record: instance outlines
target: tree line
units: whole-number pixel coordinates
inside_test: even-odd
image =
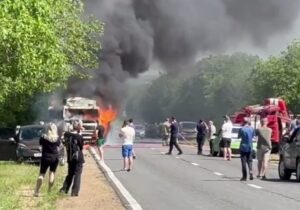
[[[25,0],[5,0],[0,2],[0,82],[1,86],[0,91],[0,126],[11,126],[33,121],[38,113],[36,109],[40,105],[47,105],[42,101],[40,96],[51,93],[59,88],[65,88],[68,79],[72,76],[79,77],[85,77],[85,71],[95,67],[98,63],[97,53],[100,49],[99,38],[103,31],[103,24],[89,17],[84,17],[84,4],[79,0]]]
[[[266,97],[280,97],[286,100],[291,111],[295,113],[299,113],[300,69],[300,41],[294,41],[279,56],[272,56],[267,59],[263,59],[255,55],[251,55],[243,53],[236,53],[229,55],[214,55],[202,59],[196,65],[175,77],[166,73],[155,80],[143,90],[134,95],[127,103],[127,110],[128,114],[144,120],[151,123],[160,122],[166,117],[173,115],[182,120],[191,120],[196,121],[200,119],[221,121],[221,117],[225,114],[229,115],[246,105],[261,104]]]

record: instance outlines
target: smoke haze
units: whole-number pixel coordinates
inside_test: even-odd
[[[184,71],[186,66],[192,64],[200,53],[216,53],[238,45],[242,43],[249,43],[254,46],[263,48],[268,44],[268,40],[275,35],[288,33],[299,14],[300,0],[170,0],[86,0],[87,13],[95,16],[105,23],[105,30],[102,42],[103,49],[100,56],[100,68],[92,72],[92,80],[79,82],[70,82],[70,90],[84,96],[99,96],[108,103],[119,106],[126,92],[124,83],[128,77],[136,77],[141,73],[147,71],[154,61],[159,63],[168,72]]]

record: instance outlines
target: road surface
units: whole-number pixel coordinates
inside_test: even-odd
[[[241,166],[239,158],[235,158],[231,161],[224,161],[222,158],[196,155],[196,148],[189,146],[182,146],[184,154],[180,156],[176,156],[177,152],[175,148],[173,155],[169,156],[162,153],[167,152],[167,147],[163,147],[159,144],[155,144],[146,139],[135,146],[135,151],[137,155],[137,159],[134,163],[134,169],[130,172],[121,171],[122,167],[122,160],[120,146],[114,145],[105,148],[105,162],[111,169],[126,188],[142,207],[145,210],[190,210],[198,209],[221,210],[233,209],[242,210],[251,209],[279,210],[286,209],[293,210],[300,209],[300,184],[293,180],[289,182],[283,182],[278,179],[277,169],[277,165],[271,165],[267,174],[268,180],[264,181],[256,179],[252,181],[241,182]],[[256,171],[256,162],[253,163]]]

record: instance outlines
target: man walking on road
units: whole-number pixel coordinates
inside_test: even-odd
[[[258,169],[258,173],[257,178],[267,179],[266,178],[265,173],[266,175],[266,170],[270,156],[271,151],[272,147],[271,139],[272,129],[271,129],[267,127],[268,122],[269,121],[265,118],[261,120],[261,127],[256,130],[256,135],[258,136],[257,147],[257,151]]]
[[[222,135],[222,140],[221,140],[223,144],[224,148],[224,160],[231,160],[231,147],[232,129],[232,124],[230,119],[229,116],[224,116],[224,122],[221,129]]]
[[[173,146],[175,146],[178,151],[178,155],[181,155],[182,153],[182,151],[178,144],[178,134],[179,130],[177,121],[176,121],[175,117],[173,117],[171,118],[170,133],[170,137],[169,152],[165,154],[170,155],[172,154]]]
[[[208,137],[209,139],[210,153],[212,156],[213,150],[213,140],[216,138],[215,134],[216,136],[216,127],[214,125],[213,121],[209,121]]]
[[[200,119],[198,123],[196,128],[197,130],[197,137],[198,153],[196,154],[200,155],[202,154],[203,148],[204,142],[205,144],[206,135],[208,131],[208,127],[206,123],[202,120]]]
[[[252,141],[254,137],[254,130],[251,126],[249,119],[245,119],[245,121],[244,125],[239,131],[238,138],[242,139],[241,140],[240,145],[240,152],[242,168],[242,176],[241,181],[246,181],[247,179],[247,170],[246,165],[248,165],[250,180],[253,180],[252,161]]]

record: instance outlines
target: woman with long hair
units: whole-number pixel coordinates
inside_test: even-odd
[[[34,196],[37,197],[39,196],[39,193],[43,180],[48,168],[50,168],[49,177],[49,182],[48,191],[50,191],[54,183],[55,175],[56,170],[59,162],[59,157],[58,146],[59,148],[61,142],[59,138],[57,126],[53,123],[48,123],[50,124],[47,124],[45,133],[40,139],[40,144],[42,147],[42,154],[40,166],[40,171],[39,176],[36,183],[36,187],[34,192]]]

